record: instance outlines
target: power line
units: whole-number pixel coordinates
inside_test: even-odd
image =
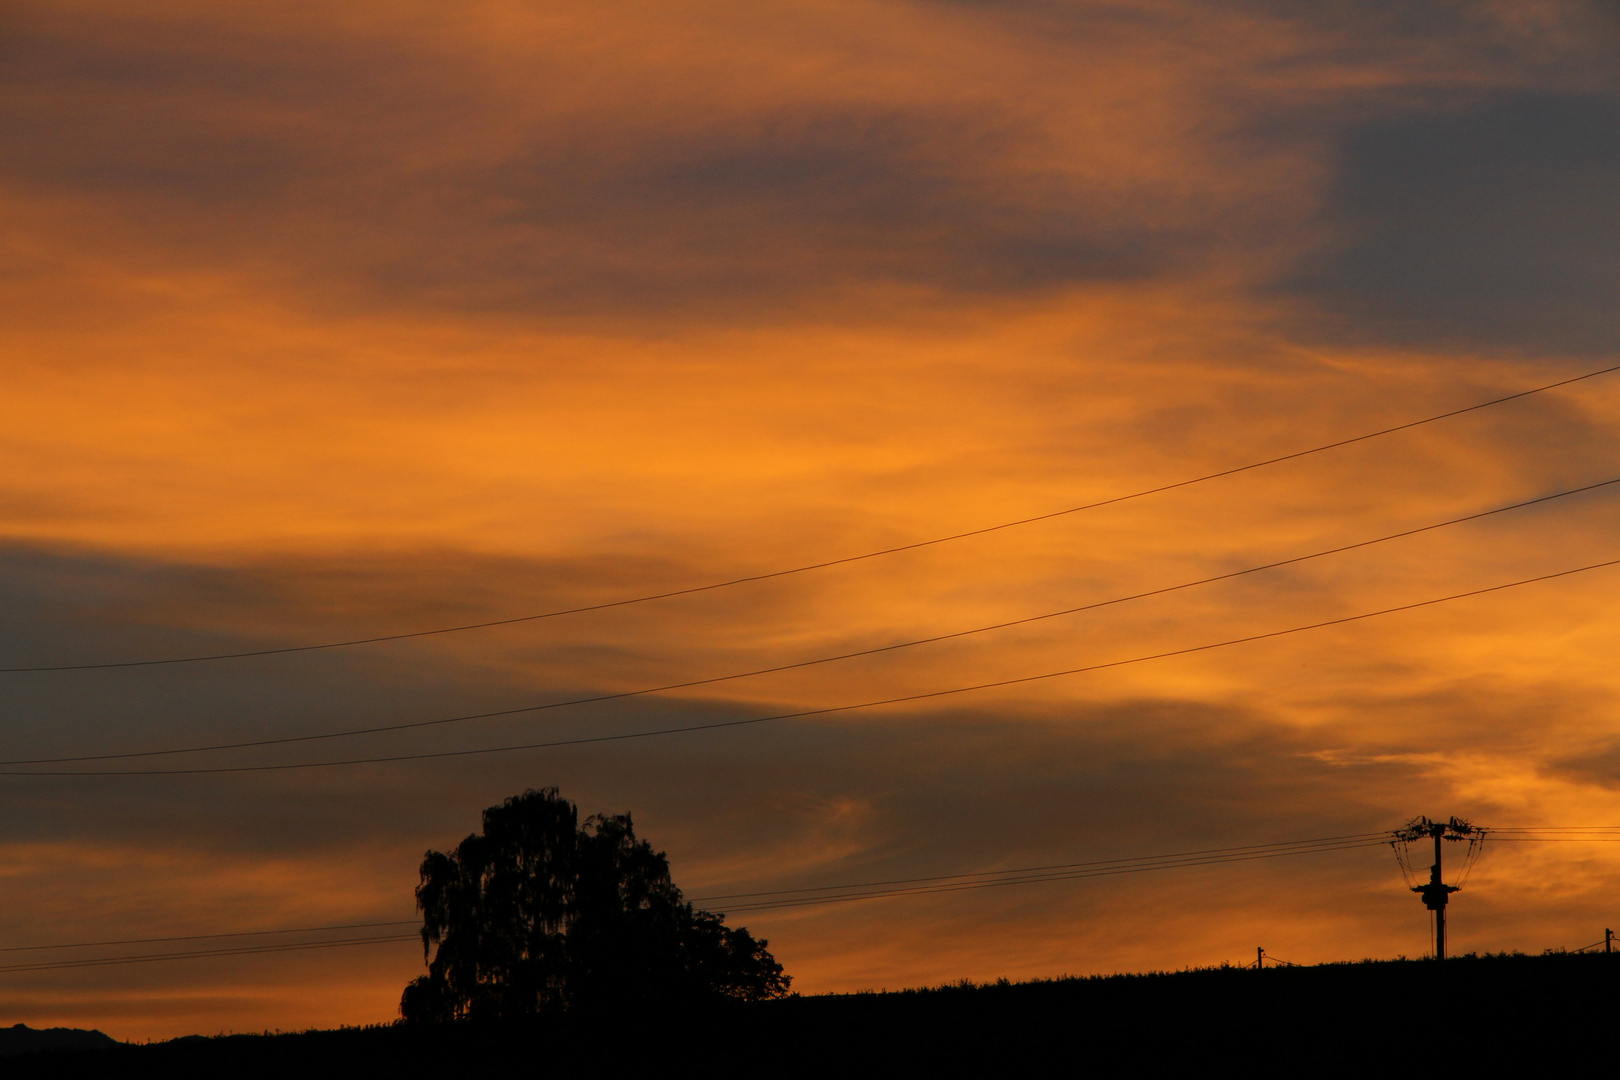
[[[0,947],[0,953],[39,951],[136,944],[149,944],[212,939],[323,932],[351,929],[367,929],[416,925],[419,920],[376,922],[265,930],[112,940],[46,945]]]
[[[235,948],[198,950],[119,957],[29,963],[0,966],[0,973],[14,973],[75,968],[115,966],[127,964],[221,956],[232,956],[286,952],[411,941],[421,941],[418,934],[347,939],[312,943],[291,943]]]
[[[1201,865],[1205,860],[1226,861],[1259,855],[1263,857],[1339,849],[1342,845],[1359,846],[1381,845],[1387,833],[1375,832],[1163,854],[927,877],[858,882],[784,890],[689,897],[691,903],[710,903],[717,900],[769,898],[793,894],[809,894],[947,882],[967,882],[1004,878],[1035,879],[1029,876],[1139,866],[1164,869],[1179,865]],[[59,950],[139,944],[149,944],[420,925],[418,919],[279,929],[94,941],[0,948],[0,953]],[[190,950],[134,956],[30,963],[0,967],[0,972],[199,956],[278,951],[309,947],[420,939],[415,934],[404,937],[373,937],[309,943],[284,943],[261,946],[230,946],[222,949]]]
[[[1150,496],[1312,455],[1444,420],[1618,371],[1620,364],[1417,420],[1243,465],[1090,503],[953,534],[791,568],[738,577],[702,585],[541,613],[425,630],[297,646],[130,661],[3,667],[0,673],[83,671],[181,664],[291,654],[397,641],[537,621],[702,593],[749,583],[764,581],[867,560],[992,533]]]
[[[1306,840],[1203,850],[1151,856],[1016,868],[1003,870],[862,882],[823,886],[745,893],[723,894],[691,898],[693,903],[707,903],[722,900],[776,896],[792,893],[805,893],[1001,876],[1191,858],[1353,841],[1368,841],[1376,839],[1379,844],[1385,843],[1386,831],[1355,834]]]
[[[724,900],[744,900],[743,904],[727,905],[731,913],[757,911],[903,896],[922,895],[1016,885],[1047,883],[1105,876],[1380,847],[1389,842],[1389,831],[1375,832],[1114,859],[975,872],[692,897],[690,903],[707,904]],[[0,967],[0,972],[19,972],[297,950],[420,940],[418,933],[325,941],[177,951],[133,956],[33,962]],[[318,932],[349,929],[415,926],[416,919],[268,930],[84,942],[0,948],[2,953]],[[1620,826],[1489,829],[1487,833],[1539,831],[1620,831]],[[1526,841],[1551,838],[1524,837]]]
[[[888,889],[838,895],[766,901],[728,906],[731,913],[809,906],[900,896],[923,895],[1019,885],[1083,879],[1188,867],[1199,867],[1315,853],[1381,847],[1386,841],[1380,839],[1301,849],[1168,862],[969,882],[905,889]]]
[[[928,895],[1020,885],[1037,884],[1182,868],[1208,866],[1317,853],[1364,849],[1383,846],[1383,839],[1360,839],[1342,843],[1306,842],[1292,849],[1215,855],[1206,858],[1168,857],[1161,859],[1123,860],[1127,864],[1055,873],[1031,874],[1021,871],[1006,871],[999,877],[983,880],[984,875],[962,875],[979,879],[907,888],[895,888],[838,894],[762,901],[729,906],[732,913],[772,910],[906,896]],[[307,943],[283,943],[268,945],[178,951],[131,956],[33,962],[0,966],[0,973],[20,973],[226,956],[255,955],[350,946],[420,941],[418,933]],[[707,902],[707,898],[694,898],[692,902]]]
[[[51,764],[130,759],[264,747],[426,728],[624,699],[727,682],[931,644],[1098,609],[1232,579],[1388,542],[1620,484],[1620,476],[1583,486],[1315,552],[1169,586],[955,632],[753,670],[650,687],[529,706],[428,720],[319,733],[167,749],[29,759],[0,760],[0,766]]]
[[[1386,834],[1367,834],[1358,836],[1207,851],[973,873],[740,894],[694,898],[693,903],[709,903],[730,898],[745,901],[738,905],[727,905],[734,911],[779,906],[795,906],[804,903],[873,897],[1058,880],[1188,866],[1195,866],[1384,845]]]
[[[492,747],[298,763],[149,770],[0,770],[0,776],[70,777],[77,776],[161,776],[248,773],[427,760],[624,741],[754,725],[774,721],[829,715],[887,705],[919,701],[1132,665],[1280,637],[1426,607],[1619,565],[1619,558],[1570,569],[1364,613],[1294,627],[1136,657],[1043,673],[847,705],[826,707],[767,716],[626,733]]]
[[[1604,832],[1609,833],[1620,832],[1620,826],[1539,826],[1535,827],[1492,828],[1489,830],[1492,836],[1502,833],[1544,832]]]

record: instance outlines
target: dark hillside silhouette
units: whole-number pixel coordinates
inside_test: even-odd
[[[0,1057],[24,1054],[50,1050],[85,1050],[109,1048],[117,1045],[116,1041],[98,1030],[63,1028],[32,1029],[21,1022],[9,1028],[0,1028]]]
[[[401,1017],[414,1022],[505,1021],[582,1008],[722,999],[751,1001],[783,996],[790,981],[762,941],[685,902],[670,876],[667,857],[636,838],[630,815],[594,816],[579,826],[577,808],[552,788],[527,791],[483,812],[483,833],[470,835],[451,853],[427,852],[415,898],[424,918],[422,936],[429,972],[407,986],[400,1005]]]
[[[1230,968],[878,993],[808,996],[749,1002],[720,997],[684,1006],[560,1013],[504,1023],[400,1024],[280,1035],[239,1035],[92,1051],[31,1054],[5,1060],[4,1080],[179,1080],[388,1077],[394,1080],[537,1075],[628,1076],[696,1075],[798,1077],[912,1075],[1052,1076],[1252,1075],[1362,1078],[1390,1074],[1556,1076],[1598,1074],[1620,999],[1620,956],[1592,953],[1533,956],[1452,957],[1445,962],[1399,961],[1278,968]]]

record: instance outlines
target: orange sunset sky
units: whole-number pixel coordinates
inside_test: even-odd
[[[255,650],[427,629],[611,601],[840,558],[1106,499],[1397,425],[1620,363],[1620,6],[1597,0],[897,0],[207,3],[64,0],[0,5],[0,357],[0,667],[72,665]],[[0,776],[0,892],[5,948],[408,919],[422,851],[454,845],[502,797],[554,783],[586,813],[630,811],[691,896],[960,873],[1376,831],[1421,813],[1500,826],[1620,825],[1620,566],[1344,625],[1132,666],[905,704],[644,740],[398,763],[188,776]],[[354,648],[170,666],[0,674],[0,737],[6,761],[150,750],[405,723],[712,677],[983,626],[1305,554],[1620,477],[1620,372],[1295,461],[982,536],[753,584],[550,620]],[[1120,660],[1374,611],[1620,558],[1620,488],[1608,488],[1223,583],[892,653],[617,702],[374,736],[82,767],[232,766],[410,754],[646,730],[824,708]],[[1254,863],[738,915],[808,992],[1207,965],[1268,951],[1300,963],[1424,953],[1428,923],[1385,848]],[[389,1021],[423,957],[405,944],[0,974],[0,1023],[97,1027],[120,1039]],[[1614,844],[1491,845],[1451,911],[1454,952],[1578,946],[1620,921]],[[5,965],[85,953],[1,952]]]

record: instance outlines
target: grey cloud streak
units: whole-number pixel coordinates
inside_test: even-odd
[[[1309,756],[1337,737],[1287,735],[1261,714],[1225,706],[1146,700],[1069,706],[1008,705],[1009,714],[934,705],[865,717],[793,722],[778,733],[724,732],[641,748],[619,746],[519,755],[511,761],[380,767],[345,775],[279,779],[97,782],[7,779],[14,798],[11,826],[37,839],[61,821],[23,808],[37,797],[60,809],[59,796],[70,791],[77,811],[101,802],[152,799],[184,818],[189,804],[229,804],[232,792],[250,792],[242,806],[279,804],[289,789],[305,795],[276,813],[353,840],[421,818],[414,802],[385,814],[363,791],[392,802],[420,784],[458,788],[483,776],[517,778],[554,767],[582,769],[602,782],[625,764],[640,777],[631,789],[656,791],[669,781],[652,779],[664,761],[674,774],[706,774],[711,757],[728,776],[726,790],[747,788],[740,775],[756,768],[793,788],[796,768],[821,759],[849,796],[888,783],[859,764],[887,770],[897,760],[936,760],[922,772],[938,772],[960,752],[964,769],[995,759],[994,744],[1021,759],[1045,741],[1084,746],[1084,760],[1195,762],[1217,774],[1252,752],[1313,775],[1324,768]],[[287,734],[370,718],[386,720],[530,702],[535,694],[563,696],[609,686],[592,680],[648,664],[692,663],[691,656],[653,657],[621,627],[567,628],[525,644],[500,634],[479,643],[479,652],[548,656],[545,666],[530,670],[412,648],[234,663],[217,672],[145,671],[11,677],[4,726],[8,747],[97,748],[246,733]],[[119,651],[170,646],[258,613],[261,625],[283,622],[316,582],[336,613],[375,588],[375,567],[361,568],[350,581],[331,567],[257,567],[236,571],[58,556],[22,548],[6,559],[7,637],[86,646],[86,594],[102,597],[90,644]],[[1358,708],[1368,714],[1412,717],[1357,748],[1362,755],[1424,747],[1433,739],[1517,754],[1525,750],[1513,703],[1460,686],[1436,698],[1403,703],[1372,696]],[[759,703],[686,698],[615,703],[542,723],[563,735],[747,717]],[[456,595],[459,575],[515,581],[513,567],[414,560],[395,564],[390,579],[433,579],[443,595]],[[519,717],[474,725],[479,743],[534,732],[534,722]],[[216,811],[200,825],[239,845],[254,831]],[[451,731],[409,735],[408,747],[463,746],[472,733]],[[164,816],[91,813],[88,819],[145,830]],[[442,811],[463,801],[448,792],[427,802]],[[537,584],[560,570],[537,565],[526,570]],[[318,809],[320,799],[336,799],[351,812]],[[962,738],[991,740],[971,752],[955,744]],[[1544,717],[1537,733],[1549,738],[1558,725]],[[254,843],[285,844],[264,831]],[[655,636],[669,618],[653,616]],[[104,598],[121,594],[126,599],[114,608]],[[1576,710],[1548,698],[1555,712]],[[1178,784],[1202,783],[1190,771]]]
[[[1346,140],[1343,171],[1329,211],[1342,229],[1338,244],[1308,264],[1293,288],[1325,303],[1351,337],[1529,352],[1608,355],[1620,342],[1620,320],[1614,300],[1620,284],[1620,95],[1514,94],[1364,127]]]
[[[561,102],[578,91],[567,71],[535,67],[530,102],[513,99],[485,61],[425,39],[327,29],[295,18],[170,18],[22,7],[0,69],[10,105],[0,109],[0,130],[14,150],[0,164],[0,180],[29,195],[79,200],[85,228],[101,242],[143,257],[260,276],[321,306],[485,312],[558,318],[758,320],[795,309],[893,304],[892,289],[919,298],[1036,296],[1065,286],[1195,272],[1220,249],[1269,248],[1298,223],[1284,205],[1266,209],[1263,190],[1239,197],[1175,174],[1104,181],[1082,169],[1034,164],[1085,111],[1079,100],[1036,108],[993,95],[859,101],[837,82],[705,107],[642,101],[604,72],[608,96],[571,116]],[[1272,97],[1219,88],[1210,117],[1187,116],[1180,141],[1207,145],[1182,168],[1242,171],[1276,153],[1311,153],[1355,114],[1326,99]],[[1298,64],[1375,61],[1369,40],[1433,43],[1453,7],[1423,4],[1422,15],[1257,3],[1246,27],[1300,36]],[[1190,33],[1176,7],[1132,16],[1108,6],[995,5],[999,26],[1065,49],[1078,72],[1117,50],[1149,49],[1159,31]],[[1488,52],[1487,19],[1466,19],[1439,36],[1458,57]],[[1250,121],[1198,136],[1216,112],[1294,118],[1280,128]],[[1143,133],[1137,157],[1162,149]],[[1369,181],[1351,174],[1348,200]]]
[[[996,163],[1036,134],[992,110],[955,106],[849,105],[837,99],[734,107],[724,114],[639,118],[632,101],[607,106],[599,123],[540,120],[498,152],[457,146],[456,129],[483,130],[507,107],[474,62],[395,42],[331,39],[282,27],[266,36],[217,23],[119,17],[91,28],[66,13],[20,18],[0,77],[8,89],[0,130],[13,149],[0,166],[0,181],[28,194],[75,197],[105,238],[155,246],[196,266],[255,267],[363,306],[408,304],[546,315],[700,312],[725,321],[747,304],[764,310],[847,296],[852,286],[888,283],[927,291],[1014,294],[1085,281],[1136,277],[1167,267],[1210,239],[1187,225],[1157,226],[1153,195],[1134,205],[1066,177],[1019,177]],[[565,89],[540,74],[541,95]]]

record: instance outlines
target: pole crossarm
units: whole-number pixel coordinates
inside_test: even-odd
[[[1390,833],[1392,842],[1412,842],[1436,837],[1449,841],[1477,840],[1484,838],[1488,830],[1483,827],[1474,825],[1468,821],[1454,816],[1443,822],[1420,816],[1412,819]]]

